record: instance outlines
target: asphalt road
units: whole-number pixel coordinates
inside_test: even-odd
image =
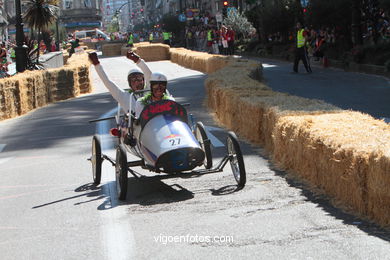
[[[385,77],[353,72],[345,72],[339,69],[329,68],[325,69],[318,64],[312,64],[313,74],[306,74],[301,61],[299,70],[300,74],[291,73],[292,69],[292,63],[267,59],[256,59],[263,63],[264,68],[263,72],[268,85],[276,91],[284,92],[312,99],[319,99],[331,104],[335,105],[343,109],[359,111],[369,114],[378,119],[384,119],[390,123],[390,81]]]
[[[96,187],[92,183],[91,167],[89,161],[92,135],[96,133],[102,136],[104,153],[113,156],[115,141],[106,134],[110,123],[89,124],[88,120],[114,113],[116,104],[101,84],[92,68],[95,93],[53,104],[17,118],[0,122],[0,245],[1,259],[212,259],[388,259],[390,254],[390,233],[330,205],[326,197],[314,194],[302,183],[277,170],[261,150],[242,141],[241,146],[244,154],[247,172],[247,184],[243,190],[237,190],[230,168],[226,167],[223,173],[203,176],[196,178],[161,180],[151,178],[141,181],[130,179],[127,201],[121,202],[116,199],[114,169],[108,162],[104,162],[102,184]],[[219,129],[203,104],[205,75],[164,61],[150,63],[151,69],[165,72],[170,80],[169,87],[178,102],[191,102],[190,111],[200,120],[211,127],[211,133],[223,143],[227,132]],[[126,87],[126,74],[132,63],[122,57],[100,59],[102,64],[112,80]],[[218,161],[225,151],[216,140],[213,150],[214,160]],[[342,73],[342,80],[348,77],[348,73]],[[312,79],[313,86],[319,80]]]

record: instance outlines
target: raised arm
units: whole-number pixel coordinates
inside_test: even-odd
[[[150,69],[147,65],[144,60],[140,58],[137,54],[130,50],[129,50],[126,55],[126,57],[134,62],[142,71],[144,73],[145,89],[150,89],[150,77],[152,73]]]
[[[105,86],[109,91],[113,97],[120,105],[124,111],[128,111],[130,104],[130,93],[127,92],[122,89],[113,83],[107,76],[102,66],[101,66],[96,53],[89,53],[89,58],[90,60],[94,66],[96,71],[100,78],[103,82]]]

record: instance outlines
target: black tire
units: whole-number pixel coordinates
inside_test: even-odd
[[[244,162],[241,150],[238,141],[237,137],[234,132],[230,132],[228,133],[227,142],[227,148],[228,154],[230,157],[230,164],[232,169],[233,175],[236,180],[239,187],[241,188],[245,186],[246,180],[246,174]]]
[[[100,142],[97,136],[93,136],[92,143],[92,153],[91,160],[92,166],[93,180],[95,185],[99,185],[101,181],[102,161],[103,161],[102,157],[101,148]]]
[[[118,145],[117,149],[116,150],[116,163],[115,167],[116,179],[116,185],[118,197],[119,200],[124,200],[126,199],[127,191],[128,179],[128,175],[127,156],[126,151],[123,145]]]
[[[197,122],[194,134],[200,145],[205,154],[205,158],[204,163],[203,163],[206,169],[208,169],[212,168],[213,164],[211,150],[211,143],[207,136],[205,129],[205,128],[202,122]]]

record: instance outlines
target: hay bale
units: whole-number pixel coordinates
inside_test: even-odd
[[[26,71],[9,78],[0,79],[0,120],[13,117],[24,114],[36,108],[44,106],[51,102],[65,99],[76,96],[81,93],[86,93],[92,90],[89,78],[89,66],[88,56],[85,54],[74,54],[69,60],[68,64],[61,68],[50,69],[41,71]]]
[[[110,56],[120,56],[121,54],[121,49],[124,44],[122,43],[107,43],[102,45],[102,55],[105,56],[109,57]]]
[[[336,205],[352,211],[361,216],[368,217],[383,226],[390,226],[390,196],[387,191],[390,184],[390,125],[358,112],[345,111],[319,100],[312,100],[273,91],[263,84],[253,79],[250,71],[260,67],[249,61],[245,62],[236,60],[212,74],[206,79],[207,100],[209,107],[213,109],[219,121],[248,139],[264,146],[271,155],[277,165],[290,172],[296,174],[321,190],[331,197]],[[179,62],[190,62],[173,50],[171,57]]]
[[[141,42],[143,43],[138,43],[134,45],[133,51],[136,53],[146,61],[170,60],[169,51],[169,45],[161,44],[153,44],[147,43]]]
[[[193,51],[182,48],[171,48],[170,51],[171,61],[176,63],[180,65],[191,69],[198,70],[205,73],[211,73],[216,71],[221,68],[225,67],[233,58],[225,56],[219,55],[215,55],[202,52]]]

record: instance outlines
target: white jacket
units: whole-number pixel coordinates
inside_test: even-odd
[[[130,106],[130,101],[131,93],[121,88],[114,83],[109,79],[102,66],[99,64],[94,66],[97,73],[102,81],[113,97],[119,104],[121,106],[122,110],[126,112],[130,110],[135,112],[135,105],[138,97],[133,95],[133,99],[131,102],[131,109]],[[151,71],[143,59],[139,59],[139,61],[135,64],[144,72],[144,77],[146,84],[145,89],[150,89],[150,77],[152,73]]]

